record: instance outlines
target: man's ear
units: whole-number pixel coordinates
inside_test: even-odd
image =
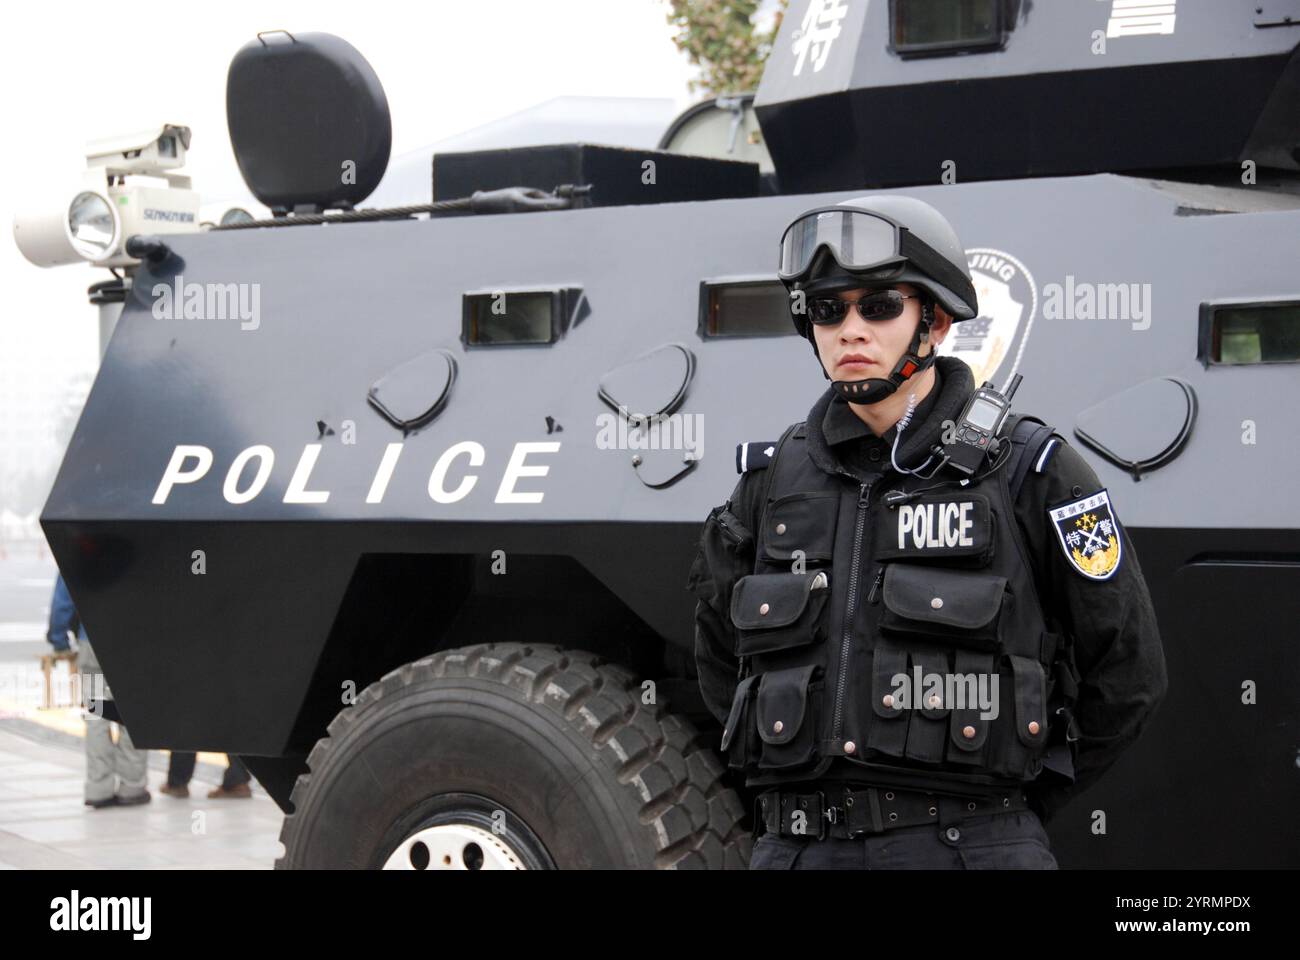
[[[953,322],[953,317],[937,302],[934,307],[934,320],[931,327],[929,342],[936,349],[943,341],[947,335]]]

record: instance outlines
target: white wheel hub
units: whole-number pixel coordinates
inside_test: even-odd
[[[386,861],[384,870],[521,870],[526,869],[519,857],[502,839],[491,832],[476,826],[464,824],[442,824],[421,830],[404,840]]]

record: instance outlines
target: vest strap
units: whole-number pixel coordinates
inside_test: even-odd
[[[1033,416],[1013,414],[1008,419],[1014,419],[1014,423],[1009,432],[1009,439],[1012,445],[1012,452],[1008,462],[1007,473],[1012,502],[1017,500],[1027,474],[1036,462],[1042,447],[1055,433],[1054,428]]]
[[[757,518],[758,522],[752,529],[760,530],[767,507],[774,476],[781,462],[781,455],[786,442],[792,435],[796,435],[804,422],[800,422],[791,425],[785,430],[777,443],[776,448],[766,468],[762,484],[762,496],[758,506],[759,514]],[[759,565],[759,551],[756,546],[755,553],[755,573]]]

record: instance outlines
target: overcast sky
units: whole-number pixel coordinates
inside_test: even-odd
[[[226,72],[231,56],[259,30],[322,31],[342,35],[368,58],[385,87],[392,115],[394,156],[558,96],[581,95],[671,98],[683,108],[699,98],[686,90],[693,70],[672,42],[664,0],[427,0],[423,3],[346,0],[176,3],[138,6],[57,0],[38,4],[10,4],[5,11],[10,40],[0,61],[7,140],[0,190],[0,217],[6,226],[0,261],[7,308],[0,322],[0,407],[32,411],[31,399],[97,364],[97,318],[85,298],[85,287],[108,274],[81,265],[42,271],[24,261],[10,238],[13,213],[43,199],[56,206],[66,202],[84,167],[85,141],[173,122],[191,126],[193,137],[186,171],[206,201],[244,193],[228,140],[224,109]],[[29,453],[0,449],[0,458],[28,457]],[[37,405],[39,411],[58,399],[41,395]]]

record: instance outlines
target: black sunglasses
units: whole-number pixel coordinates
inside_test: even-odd
[[[882,290],[863,295],[855,301],[846,301],[835,297],[807,299],[808,320],[817,325],[833,325],[842,322],[850,306],[856,307],[859,315],[866,321],[883,321],[893,319],[902,314],[905,300],[919,298],[915,296],[901,294],[895,290]]]

